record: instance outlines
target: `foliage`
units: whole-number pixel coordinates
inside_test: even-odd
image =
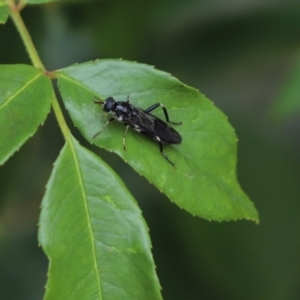
[[[99,158],[78,143],[68,128],[51,84],[51,79],[57,79],[59,91],[66,107],[75,125],[89,142],[117,154],[180,207],[192,214],[210,220],[227,220],[246,219],[258,221],[258,215],[253,205],[238,184],[236,174],[236,136],[225,115],[198,91],[182,83],[170,75],[146,65],[120,60],[100,60],[72,66],[52,72],[46,71],[27,35],[26,29],[20,21],[19,11],[9,0],[11,15],[24,41],[34,66],[14,65],[0,67],[0,122],[2,130],[0,158],[3,164],[29,138],[46,119],[51,104],[65,139],[65,145],[55,163],[42,204],[40,223],[39,240],[50,260],[49,277],[45,299],[69,298],[80,299],[104,298],[110,299],[161,299],[160,290],[150,249],[150,240],[145,222],[135,201],[116,173]],[[177,166],[176,170],[166,162],[160,154],[156,144],[133,132],[127,138],[128,149],[123,151],[121,141],[123,127],[113,123],[94,140],[93,135],[105,124],[105,116],[93,102],[95,96],[103,100],[112,95],[122,102],[128,94],[133,105],[145,108],[158,101],[167,107],[172,120],[183,121],[183,125],[177,128],[183,137],[183,145],[165,147],[166,151]],[[5,10],[0,10],[0,20],[5,22]],[[30,3],[39,3],[48,1],[26,1]],[[157,116],[163,118],[162,112],[157,112]]]
[[[0,24],[3,23],[5,23],[7,19],[9,14],[9,10],[7,4],[6,6],[5,0],[0,0]]]
[[[299,86],[300,78],[300,57],[298,60],[294,63],[291,71],[286,79],[284,86],[280,88],[281,90],[279,94],[278,98],[272,110],[272,113],[275,118],[285,119],[290,117],[299,114],[300,108],[300,84]]]

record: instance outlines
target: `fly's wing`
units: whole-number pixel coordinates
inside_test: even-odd
[[[160,142],[164,144],[181,144],[182,138],[178,132],[168,124],[152,114],[146,113],[139,109],[137,109],[135,115],[133,115],[126,120],[127,124],[136,130],[149,137],[156,141]]]
[[[182,142],[182,138],[180,134],[172,127],[167,123],[156,117],[152,115],[150,115],[153,120],[154,125],[154,129],[157,135],[160,139],[160,141],[164,144],[179,144]]]

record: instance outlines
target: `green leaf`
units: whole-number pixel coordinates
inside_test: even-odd
[[[276,118],[284,119],[294,115],[300,112],[300,57],[299,57],[286,81],[281,89],[280,93],[271,112]]]
[[[82,300],[99,299],[147,299],[152,300],[161,299],[159,284],[154,269],[154,265],[150,249],[151,245],[148,235],[148,230],[135,201],[120,179],[101,159],[78,144],[72,136],[70,140],[63,148],[56,162],[47,186],[47,190],[42,202],[42,210],[40,218],[39,240],[50,260],[50,267],[45,299],[78,299]]]
[[[239,186],[236,177],[236,143],[237,139],[233,129],[228,122],[226,116],[207,99],[195,89],[187,86],[168,74],[146,65],[119,60],[100,60],[66,68],[57,72],[59,88],[64,101],[73,121],[87,140],[99,146],[116,153],[132,166],[138,173],[144,176],[179,206],[193,214],[207,219],[218,220],[226,220],[244,218],[258,221],[258,215],[254,206]],[[109,96],[113,96],[116,100],[125,101],[129,94],[131,103],[139,107],[146,108],[155,103],[160,102],[167,106],[171,121],[183,121],[183,125],[175,126],[183,138],[183,143],[179,145],[166,146],[165,150],[170,160],[176,163],[177,169],[173,168],[161,155],[157,143],[132,130],[126,135],[126,143],[127,151],[123,150],[122,137],[125,127],[118,122],[112,123],[93,141],[93,137],[103,126],[106,121],[106,117],[100,106],[93,103],[95,95],[103,100]],[[153,113],[164,120],[163,112],[159,108]]]
[[[23,1],[29,4],[40,4],[44,3],[53,2],[60,1],[58,0],[25,0],[27,1]]]
[[[19,149],[26,140],[35,133],[39,125],[44,122],[50,110],[50,106],[53,95],[53,90],[51,80],[40,70],[30,66],[24,65],[0,65],[0,126],[1,130],[0,141],[0,165],[4,163],[15,151]]]
[[[9,13],[9,9],[7,5],[5,0],[0,0],[0,24],[2,24],[6,23]]]

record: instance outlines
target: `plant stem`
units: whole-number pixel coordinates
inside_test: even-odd
[[[70,140],[70,132],[65,120],[61,109],[56,96],[55,94],[54,97],[52,99],[52,107],[54,111],[56,118],[62,131],[64,137],[67,142],[71,141]]]
[[[33,65],[38,68],[43,69],[41,70],[45,71],[45,68],[41,60],[33,43],[29,33],[20,15],[19,10],[23,7],[21,6],[15,5],[14,1],[10,0],[6,0],[10,8],[10,15],[21,36]]]
[[[45,75],[52,79],[56,78],[55,72],[47,72],[41,60],[33,43],[29,33],[26,27],[20,14],[20,10],[26,5],[21,2],[17,5],[15,4],[14,0],[6,0],[10,8],[10,15],[21,36],[31,60],[34,67],[38,68],[44,71]],[[66,141],[70,143],[70,132],[65,120],[61,109],[58,102],[56,95],[54,94],[52,98],[52,106],[58,122],[63,134]]]

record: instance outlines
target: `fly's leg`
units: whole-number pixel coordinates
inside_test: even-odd
[[[161,103],[157,103],[153,105],[148,108],[143,112],[148,113],[149,113],[154,110],[158,107],[160,106],[163,109],[165,117],[167,122],[172,124],[179,125],[183,123],[181,122],[173,122],[169,120],[169,118],[167,110],[165,106]]]
[[[93,139],[101,133],[104,129],[110,122],[114,121],[114,117],[113,117],[109,119],[102,128],[99,132],[98,132],[92,137]]]
[[[163,144],[159,142],[160,151],[166,160],[176,169],[176,167],[174,163],[170,160],[163,150]]]
[[[124,150],[126,150],[125,139],[125,137],[127,133],[129,126],[129,125],[124,124],[126,127],[125,131],[123,135],[123,146]]]

